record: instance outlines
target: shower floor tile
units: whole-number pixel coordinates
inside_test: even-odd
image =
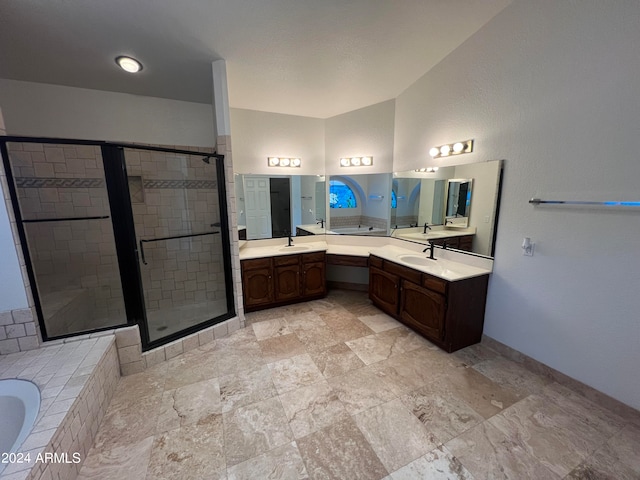
[[[140,373],[122,379],[78,478],[202,479],[341,479],[350,478],[394,480],[443,478],[471,480],[485,478],[640,478],[640,414],[636,424],[541,376],[479,344],[449,355],[376,310],[363,292],[331,291],[326,299],[249,314],[247,327],[211,344],[210,348],[194,350]],[[163,321],[175,325],[185,322],[187,312],[164,313]]]

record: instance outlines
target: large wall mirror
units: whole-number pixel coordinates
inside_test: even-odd
[[[327,233],[354,235],[372,235],[385,236],[389,235],[390,217],[389,207],[391,199],[391,174],[365,174],[361,175],[332,175],[329,179],[329,193],[327,205],[327,216],[328,228]]]
[[[269,175],[235,174],[235,181],[239,238],[248,240],[285,237],[291,234],[324,234],[324,222],[326,215],[326,185],[324,176],[316,175]]]
[[[492,256],[494,249],[494,238],[497,214],[502,165],[501,160],[441,168],[435,172],[397,172],[393,174],[393,198],[396,202],[391,204],[391,215],[392,235],[398,238],[426,243],[432,241],[442,244],[448,241],[452,245],[483,255]],[[462,237],[466,243],[462,248]]]

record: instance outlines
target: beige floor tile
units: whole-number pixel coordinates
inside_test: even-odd
[[[219,378],[220,390],[220,396],[222,407],[222,412],[226,413],[236,408],[267,399],[276,396],[277,392],[273,384],[271,373],[267,365],[262,365],[238,374],[227,375]]]
[[[324,379],[320,371],[313,361],[309,354],[304,354],[293,357],[268,364],[277,391],[281,394],[285,392],[297,389],[303,386],[310,385],[318,382]]]
[[[298,447],[305,462],[309,478],[313,479],[334,480],[357,479],[377,480],[385,477],[388,473],[367,441],[352,419],[348,419],[332,425],[298,440]]]
[[[255,323],[252,326],[255,336],[258,341],[293,333],[283,319],[273,319]]]
[[[524,449],[519,443],[505,437],[504,433],[488,422],[484,422],[446,443],[445,446],[477,480],[492,480],[497,478],[513,480],[532,479],[539,479],[552,480],[561,478]]]
[[[369,368],[362,368],[327,380],[350,414],[353,415],[391,400],[397,396],[391,388],[380,380]]]
[[[280,480],[304,480],[309,478],[302,458],[295,442],[292,442],[252,458],[241,463],[228,468],[228,480],[255,480],[259,479]]]
[[[474,478],[468,470],[462,465],[460,461],[449,452],[443,445],[434,449],[428,453],[391,474],[392,480],[416,480],[420,479],[437,480],[474,480]]]
[[[321,352],[314,352],[310,354],[314,362],[326,378],[334,377],[365,366],[365,365],[345,343],[339,343]]]
[[[376,333],[378,333],[395,328],[399,327],[401,324],[396,320],[386,314],[378,312],[378,313],[372,315],[362,316],[358,317],[360,321],[366,325],[372,330]]]
[[[296,329],[295,332],[300,341],[308,352],[319,352],[325,350],[341,341],[341,337],[339,336],[323,322],[324,323],[313,328]]]
[[[484,375],[498,384],[509,388],[522,397],[539,392],[545,386],[552,381],[528,370],[523,366],[503,357],[498,357],[493,359],[483,361],[476,364],[472,367]]]
[[[83,463],[80,473],[76,480],[118,480],[129,478],[144,479],[146,475],[154,437],[150,436],[137,443],[115,447],[110,450],[103,450],[91,449]]]
[[[293,439],[289,424],[281,403],[277,396],[269,399],[238,408],[228,413],[223,414],[224,422],[224,445],[226,454],[227,466],[235,465],[280,446],[290,443]]]
[[[246,341],[234,346],[228,345],[222,348],[219,348],[214,351],[215,360],[218,370],[218,376],[221,377],[227,375],[249,371],[265,364],[261,349],[257,341]]]
[[[300,438],[327,426],[335,422],[347,419],[349,416],[344,406],[327,382],[323,381],[282,394],[280,398],[295,438]]]
[[[388,471],[392,472],[417,459],[436,447],[439,443],[437,438],[428,432],[422,423],[410,412],[406,408],[398,398],[389,402],[364,411],[354,416],[354,420]]]
[[[197,422],[210,415],[222,414],[222,408],[219,383],[217,379],[212,379],[195,383],[173,390],[166,390],[163,395],[163,407],[157,423],[156,432],[162,432]]]
[[[266,363],[271,363],[283,359],[302,354],[308,352],[304,344],[300,342],[299,338],[294,334],[285,334],[287,335],[278,336],[260,341],[258,343],[261,349],[263,358]]]
[[[138,402],[116,408],[109,407],[102,421],[94,442],[96,448],[102,450],[110,450],[117,446],[133,444],[155,434],[156,423],[162,407],[162,392],[153,396],[140,398]]]
[[[508,408],[502,413],[491,418],[488,422],[503,432],[504,436],[512,442],[518,444],[530,454],[559,476],[564,477],[606,441],[606,437],[594,429],[583,423],[576,417],[557,406],[542,396],[532,395]]]
[[[167,369],[166,378],[164,386],[165,390],[171,390],[194,383],[214,378],[218,376],[218,366],[215,354],[210,352],[187,355],[180,355],[167,362]]]
[[[357,339],[352,341],[345,342],[364,363],[368,365],[387,359],[393,356],[411,351],[426,345],[426,340],[404,327],[397,328]]]
[[[401,397],[402,402],[423,424],[428,432],[432,433],[442,442],[446,442],[484,421],[483,417],[476,412],[461,399],[449,393],[433,393],[428,389],[419,389]]]
[[[153,445],[147,475],[147,480],[204,479],[226,479],[226,465],[224,451],[224,441],[222,415],[210,415],[193,424],[156,435]]]

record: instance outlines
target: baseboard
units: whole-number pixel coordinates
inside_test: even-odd
[[[355,291],[368,292],[368,284],[361,284],[345,282],[331,281],[327,281],[327,285],[328,289],[335,289],[350,290]]]

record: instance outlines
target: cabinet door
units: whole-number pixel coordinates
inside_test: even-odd
[[[396,316],[398,312],[399,288],[399,277],[372,266],[369,270],[369,297],[375,305],[390,315]]]
[[[297,299],[300,295],[300,268],[298,263],[293,265],[275,267],[275,299],[278,301],[293,299]]]
[[[323,262],[303,263],[303,277],[302,281],[303,297],[321,295],[326,294],[325,263]]]
[[[272,268],[264,268],[249,270],[244,270],[242,276],[245,307],[257,306],[272,303],[274,299],[273,295],[272,280]]]
[[[446,300],[444,296],[440,294],[414,284],[413,283],[404,281],[402,285],[401,296],[400,317],[402,321],[429,338],[440,340],[444,339],[444,326],[446,310]]]

